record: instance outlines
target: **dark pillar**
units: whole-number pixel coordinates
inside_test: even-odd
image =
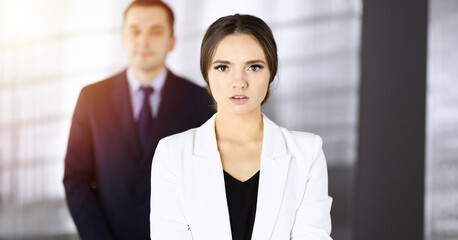
[[[368,0],[363,2],[360,105],[358,160],[356,168],[356,181],[354,209],[354,240],[397,240],[423,240],[424,198],[425,130],[426,84],[427,24],[427,14],[428,4],[427,0]]]

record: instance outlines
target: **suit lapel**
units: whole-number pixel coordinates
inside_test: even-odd
[[[180,96],[182,90],[179,85],[175,76],[168,70],[165,83],[161,92],[161,102],[159,107],[159,111],[154,123],[153,129],[149,135],[147,142],[147,146],[155,146],[160,139],[169,134],[166,134],[171,126],[169,125],[170,120],[175,114],[180,102],[178,96]],[[143,162],[149,162],[151,157],[154,153],[155,147],[150,149],[144,153],[143,158],[148,158],[143,160]]]
[[[220,239],[225,240],[231,240],[231,230],[228,210],[226,196],[223,170],[221,161],[217,146],[215,130],[214,127],[216,114],[203,125],[197,129],[194,148],[194,159],[193,163],[196,181],[193,185],[196,189],[195,195],[198,200],[198,206],[203,206],[199,210],[199,219],[205,221],[204,225],[209,226],[205,236],[209,239],[216,236]]]
[[[114,81],[114,86],[113,90],[111,94],[111,101],[113,104],[113,109],[117,118],[120,122],[120,129],[116,129],[119,131],[126,137],[124,143],[134,151],[137,159],[138,159],[142,151],[140,146],[136,124],[133,118],[133,112],[131,104],[131,99],[125,70],[118,75]]]
[[[167,75],[166,80],[163,87],[161,91],[161,103],[159,107],[158,118],[156,124],[160,125],[161,124],[166,124],[170,116],[172,116],[181,101],[180,100],[179,96],[181,96],[183,90],[180,85],[176,76],[167,69]]]
[[[280,208],[283,199],[283,195],[287,178],[291,155],[288,154],[284,138],[280,128],[274,123],[264,116],[263,118],[264,124],[264,133],[261,158],[261,164],[256,213],[255,222],[252,235],[252,239],[257,240],[257,239],[261,240],[270,239],[271,234],[275,225]]]

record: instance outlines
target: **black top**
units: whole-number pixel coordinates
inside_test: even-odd
[[[252,234],[254,223],[256,210],[259,178],[259,171],[249,179],[244,182],[239,181],[226,172],[224,171],[226,194],[229,212],[232,236],[232,240],[250,240]]]

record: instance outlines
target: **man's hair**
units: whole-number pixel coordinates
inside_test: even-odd
[[[173,11],[172,10],[167,4],[160,0],[133,0],[135,1],[131,2],[124,12],[124,21],[126,17],[129,10],[133,7],[154,7],[156,6],[161,7],[166,11],[171,30],[171,33],[173,36],[174,32],[174,20],[175,20]]]

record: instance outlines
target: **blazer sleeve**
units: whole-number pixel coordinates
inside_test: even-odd
[[[63,181],[65,189],[67,202],[70,211],[81,238],[85,240],[95,239],[114,239],[101,207],[95,195],[96,184],[95,180],[92,137],[88,114],[88,103],[84,88],[80,94],[75,110],[72,122],[65,161],[64,177]]]
[[[166,139],[162,139],[158,144],[153,160],[151,178],[151,202],[150,225],[151,240],[192,240],[192,235],[184,215],[181,194],[181,183],[180,176],[178,172],[181,169],[177,163],[176,159],[171,156],[169,147]]]
[[[322,148],[322,139],[318,136],[315,137],[314,155],[314,159],[312,163],[306,185],[306,187],[301,204],[296,214],[296,219],[291,234],[291,239],[296,240],[331,240],[330,234],[331,230],[331,224],[330,211],[332,202],[332,198],[328,196],[328,183],[327,168],[324,154]]]

